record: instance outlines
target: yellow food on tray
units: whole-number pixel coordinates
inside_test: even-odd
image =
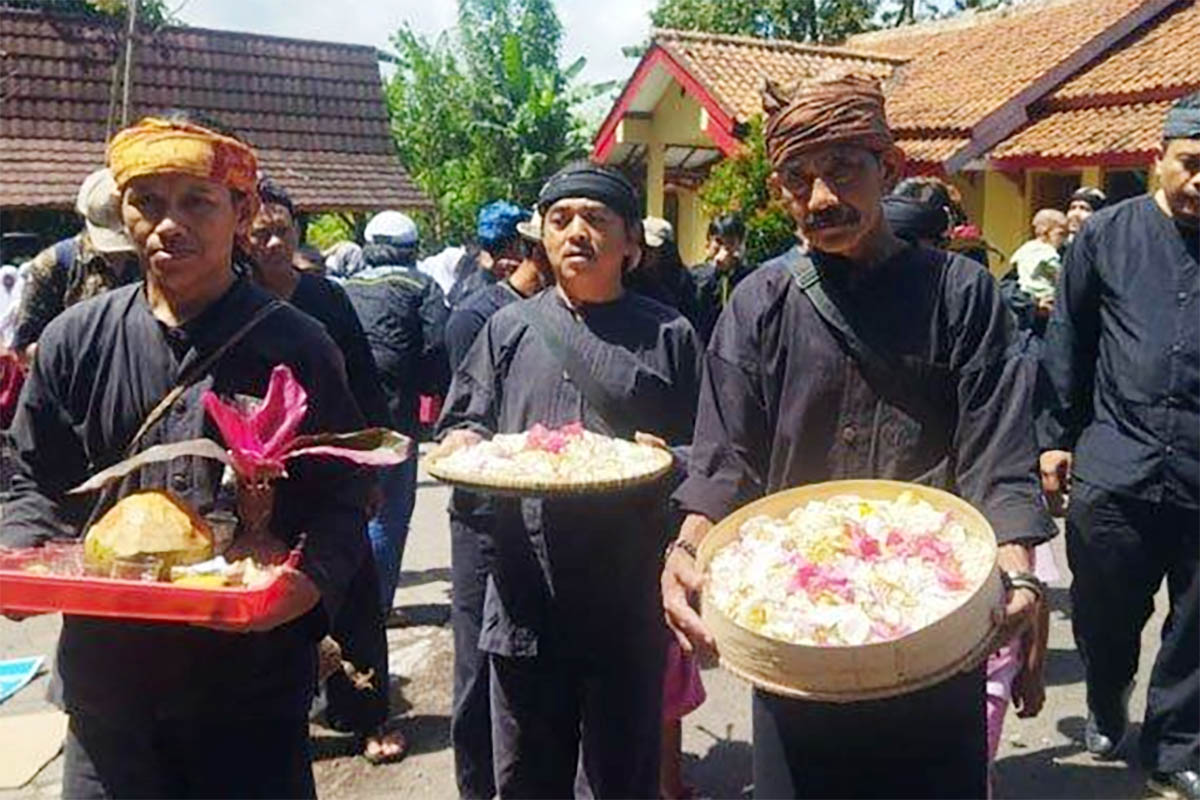
[[[190,506],[170,492],[155,490],[133,493],[119,501],[88,531],[84,543],[84,557],[89,566],[107,575],[114,560],[142,556],[152,556],[162,560],[162,576],[167,575],[172,567],[205,561],[213,557],[213,535],[206,522]]]

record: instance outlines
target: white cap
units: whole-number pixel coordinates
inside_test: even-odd
[[[543,225],[540,210],[535,207],[529,220],[524,221],[517,223],[516,227],[519,234],[524,238],[530,241],[536,242],[540,242],[542,237],[542,229]]]
[[[82,183],[77,199],[76,210],[85,220],[89,240],[96,250],[103,253],[130,252],[136,249],[125,231],[120,209],[120,197],[110,171],[106,168],[91,173]]]
[[[378,212],[367,224],[364,233],[365,238],[368,243],[384,243],[402,246],[409,246],[418,244],[418,230],[414,221],[407,215],[397,211],[389,211]]]
[[[656,217],[648,217],[643,220],[644,240],[647,246],[655,248],[663,246],[666,242],[674,242],[674,230],[672,225],[668,220]]]

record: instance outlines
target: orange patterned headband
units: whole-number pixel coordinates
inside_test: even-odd
[[[174,172],[212,180],[244,193],[247,197],[256,198],[258,163],[254,151],[245,143],[198,125],[149,117],[119,132],[110,142],[107,152],[107,162],[119,191],[123,190],[131,179],[148,175]]]

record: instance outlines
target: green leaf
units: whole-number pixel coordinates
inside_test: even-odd
[[[228,465],[231,461],[225,449],[211,439],[196,439],[186,441],[153,446],[130,458],[124,460],[97,473],[82,484],[70,490],[67,494],[80,494],[99,490],[109,483],[120,479],[149,464],[162,462],[184,457],[199,457],[217,460]]]

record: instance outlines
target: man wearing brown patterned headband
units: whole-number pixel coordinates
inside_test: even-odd
[[[1055,531],[1039,497],[1032,419],[1032,390],[1037,364],[1011,354],[1013,323],[987,270],[963,257],[905,242],[893,234],[882,212],[881,199],[901,176],[905,161],[887,126],[882,93],[874,80],[851,76],[811,83],[789,98],[768,86],[766,141],[775,183],[805,244],[763,265],[737,287],[718,319],[708,350],[688,478],[674,497],[689,514],[663,568],[662,593],[667,618],[685,650],[717,644],[690,604],[703,581],[694,561],[695,548],[715,522],[754,499],[796,486],[835,479],[868,478],[921,482],[953,491],[984,512],[996,532],[1001,567],[1013,576],[999,635],[1019,647],[1041,600],[1041,585],[1032,574],[1031,549]],[[977,663],[931,687],[879,700],[839,703],[796,700],[756,689],[753,700],[755,795],[759,797],[984,797],[988,788],[984,666]],[[1040,709],[1039,645],[1031,639],[1015,702],[1026,716]],[[959,642],[964,654],[979,643]]]

